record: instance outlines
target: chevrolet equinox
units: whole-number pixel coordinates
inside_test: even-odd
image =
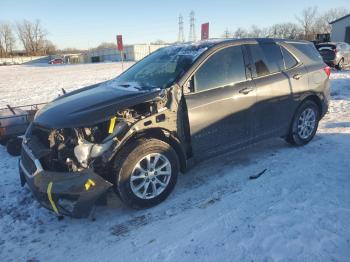
[[[79,218],[88,216],[97,202],[106,197],[107,191],[112,188],[124,203],[132,207],[141,208],[153,206],[166,199],[175,186],[179,171],[184,172],[190,164],[272,137],[281,137],[294,146],[306,145],[314,136],[320,120],[327,112],[330,93],[329,88],[330,69],[323,62],[321,57],[311,42],[276,39],[228,39],[179,44],[159,49],[142,60],[114,79],[68,93],[56,99],[39,111],[24,135],[19,168],[22,187],[26,182],[37,200],[58,215],[66,215]]]

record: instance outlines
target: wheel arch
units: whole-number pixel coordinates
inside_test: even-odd
[[[152,138],[160,140],[170,145],[175,151],[178,157],[180,166],[180,171],[184,173],[187,167],[187,159],[185,151],[182,146],[180,141],[177,137],[173,135],[167,130],[160,128],[149,128],[147,129],[140,130],[135,132],[129,136],[123,139],[122,143],[118,145],[118,149],[115,154],[116,155],[120,149],[124,147],[128,144],[138,139],[143,138]]]
[[[313,101],[317,106],[319,110],[319,117],[320,119],[323,113],[323,109],[322,102],[319,96],[315,94],[308,94],[301,102],[298,107],[298,108],[304,103],[306,102],[304,101]]]

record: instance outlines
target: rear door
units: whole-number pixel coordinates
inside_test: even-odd
[[[255,90],[250,79],[247,81],[245,66],[245,62],[241,46],[231,46],[220,50],[211,55],[199,68],[193,75],[192,80],[194,87],[193,91],[185,95],[186,102],[188,110],[191,138],[191,142],[194,155],[197,159],[201,159],[238,147],[250,140],[252,136],[253,122],[252,113],[251,109],[256,100]]]
[[[285,44],[281,44],[280,46],[283,57],[284,63],[284,67],[283,71],[287,76],[290,82],[291,88],[291,98],[293,99],[288,102],[289,112],[286,112],[287,117],[291,121],[296,109],[300,102],[300,97],[305,91],[309,86],[309,79],[308,72],[303,64],[296,56],[292,54],[289,46]]]
[[[283,73],[284,65],[282,54],[279,46],[273,42],[252,44],[246,46],[249,52],[251,58],[253,79],[256,87],[257,102],[254,108],[256,121],[255,122],[255,134],[257,138],[262,137],[269,137],[277,135],[284,135],[288,128],[289,124],[291,97],[291,82],[287,74]]]

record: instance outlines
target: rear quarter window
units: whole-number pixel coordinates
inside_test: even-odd
[[[321,56],[315,47],[312,43],[287,43],[289,44],[300,51],[301,52],[310,60],[314,62],[321,62],[323,61]]]
[[[283,56],[285,67],[285,69],[289,69],[292,68],[298,64],[298,62],[291,53],[282,46],[281,47],[281,51]]]

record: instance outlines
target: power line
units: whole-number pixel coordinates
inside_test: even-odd
[[[195,42],[196,40],[195,23],[195,15],[194,11],[191,11],[190,14],[190,23],[189,40],[191,42]]]
[[[179,26],[178,37],[178,42],[182,43],[183,42],[185,41],[184,35],[184,31],[183,24],[184,26],[183,17],[181,13],[179,16],[179,23],[178,21]]]

